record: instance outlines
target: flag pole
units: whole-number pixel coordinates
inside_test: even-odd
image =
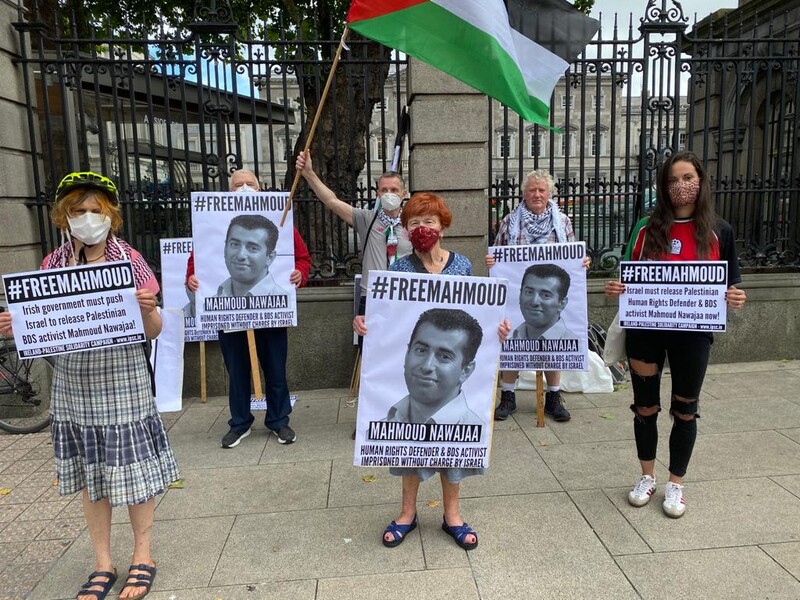
[[[307,136],[303,153],[305,154],[310,148],[320,116],[324,107],[325,101],[330,89],[335,72],[347,37],[349,33],[349,29],[346,24],[338,47],[324,88],[310,129]],[[301,176],[300,172],[296,171],[288,199],[286,203],[279,226],[283,227]]]

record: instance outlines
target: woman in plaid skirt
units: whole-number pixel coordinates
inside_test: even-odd
[[[51,425],[59,493],[67,496],[82,490],[84,512],[95,555],[95,569],[77,595],[78,600],[104,600],[114,585],[118,576],[112,564],[110,539],[112,507],[127,505],[134,538],[131,566],[119,596],[123,600],[141,599],[149,593],[156,573],[156,567],[151,555],[151,536],[156,496],[179,478],[177,466],[161,419],[155,406],[149,362],[143,344],[133,344],[56,355],[53,378]],[[145,259],[125,242],[114,235],[120,229],[122,222],[117,189],[111,180],[96,173],[83,172],[67,175],[58,187],[51,218],[66,239],[62,245],[44,259],[41,268],[48,269],[126,260],[132,261],[138,300],[148,340],[157,337],[163,325],[155,304],[159,286]],[[11,335],[10,313],[0,315],[0,333]]]

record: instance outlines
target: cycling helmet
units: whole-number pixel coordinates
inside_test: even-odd
[[[97,189],[106,193],[114,204],[119,204],[119,197],[117,188],[112,180],[102,175],[89,171],[83,172],[73,172],[64,177],[59,184],[56,191],[56,201],[60,200],[71,190],[78,187],[87,187]]]

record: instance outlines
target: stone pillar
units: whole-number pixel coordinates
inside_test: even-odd
[[[408,93],[410,110],[409,159],[409,172],[412,191],[431,191],[443,196],[453,213],[453,223],[443,242],[444,247],[466,255],[472,261],[474,274],[487,274],[483,265],[487,244],[487,188],[489,163],[488,158],[488,101],[485,95],[444,73],[416,59],[410,58],[408,70]]]
[[[7,0],[0,0],[0,80],[3,84],[0,88],[0,175],[0,272],[4,274],[37,269],[41,260],[40,239],[36,209],[26,206],[25,202],[35,197],[27,122],[26,100],[21,66],[12,62],[20,57],[19,34],[11,24],[19,20],[17,5]]]

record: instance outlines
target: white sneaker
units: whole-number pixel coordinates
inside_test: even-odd
[[[668,516],[674,518],[680,518],[685,512],[686,508],[682,485],[672,482],[668,482],[665,487],[665,497],[662,506],[664,513]]]
[[[636,507],[641,507],[647,504],[656,489],[656,481],[651,475],[642,475],[635,485],[632,491],[629,492],[628,497],[629,504]]]

